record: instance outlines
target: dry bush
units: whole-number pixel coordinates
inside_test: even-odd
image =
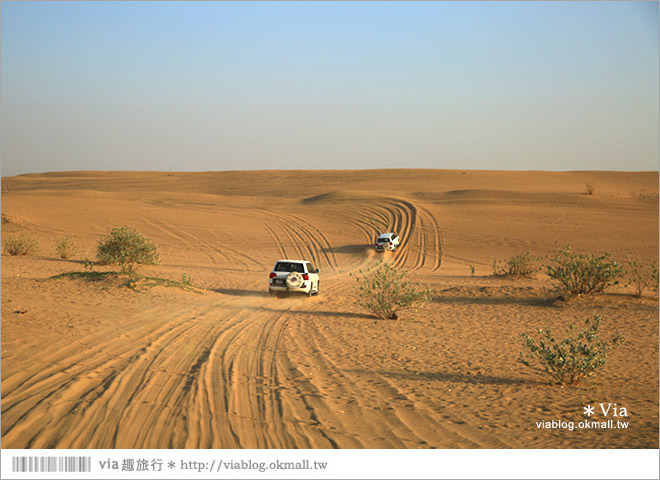
[[[56,246],[56,251],[58,255],[61,259],[68,259],[72,257],[78,250],[78,249],[71,238],[67,236],[63,236],[57,243]]]
[[[504,275],[527,276],[531,275],[537,272],[540,268],[537,263],[539,259],[530,252],[526,252],[517,254],[504,261],[504,267],[501,266],[499,260],[493,259],[492,267],[494,276]]]
[[[7,252],[8,253],[13,256],[24,256],[33,254],[40,250],[39,242],[34,238],[24,233],[8,236],[4,241],[4,247]]]

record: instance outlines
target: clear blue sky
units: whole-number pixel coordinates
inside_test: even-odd
[[[550,170],[659,170],[659,2],[87,2],[1,2],[2,175],[61,170],[188,170],[383,168],[397,167]]]

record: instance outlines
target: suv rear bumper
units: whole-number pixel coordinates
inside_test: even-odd
[[[291,292],[308,293],[312,287],[312,283],[306,280],[300,287],[296,288],[291,288],[285,285],[274,285],[271,283],[269,283],[269,290],[275,292]]]

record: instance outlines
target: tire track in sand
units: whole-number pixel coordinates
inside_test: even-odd
[[[292,217],[300,221],[301,226],[311,240],[315,241],[318,252],[323,255],[327,263],[333,271],[337,271],[339,267],[332,245],[325,234],[318,228],[310,222],[304,220],[299,217],[293,216]]]
[[[146,221],[147,224],[180,242],[184,243],[188,249],[200,252],[207,256],[213,265],[219,264],[216,255],[224,259],[226,263],[235,267],[241,267],[239,270],[250,271],[251,268],[261,270],[265,267],[260,262],[251,256],[234,248],[232,248],[219,241],[216,243],[204,240],[205,235],[195,235],[182,228],[167,222],[160,220],[158,221]],[[210,229],[205,230],[214,236],[218,236]]]
[[[294,242],[299,245],[305,244],[312,258],[317,266],[329,266],[333,271],[337,271],[338,265],[330,243],[326,236],[317,228],[307,221],[299,217],[289,214],[270,212],[269,216],[277,222],[290,236],[290,238],[295,237]]]
[[[266,229],[273,240],[281,258],[289,258],[285,247],[282,241],[269,224],[258,216],[253,217]]]
[[[406,200],[398,199],[391,199],[389,203],[385,204],[391,220],[387,227],[398,233],[401,239],[401,245],[397,251],[393,264],[398,267],[405,267],[411,270],[418,270],[430,268],[432,272],[437,271],[441,265],[443,242],[442,233],[435,218],[429,211]]]
[[[158,221],[152,221],[146,220],[145,223],[161,232],[167,236],[174,239],[177,242],[183,243],[187,249],[201,253],[207,257],[212,265],[216,265],[219,263],[215,256],[210,253],[205,249],[201,248],[199,242],[184,234],[179,228],[175,228],[173,225]],[[228,262],[229,258],[226,254],[219,252],[224,259]]]
[[[38,371],[4,370],[2,379],[3,445],[8,448],[268,448],[330,447],[337,446],[318,426],[306,405],[295,394],[293,373],[297,372],[279,346],[290,313],[305,305],[305,300],[291,299],[282,302],[265,297],[256,299],[214,296],[150,310],[89,336],[66,348],[44,349],[43,364],[52,366]]]
[[[311,260],[318,267],[328,267],[333,271],[338,270],[338,264],[329,241],[325,235],[320,230],[304,220],[296,216],[288,214],[271,212],[260,212],[256,219],[268,230],[283,258],[289,258],[285,245],[293,247],[299,259]],[[287,240],[281,240],[284,236]]]
[[[376,202],[364,203],[351,206],[351,210],[342,211],[348,223],[356,227],[363,234],[368,246],[372,244],[374,238],[380,233],[392,231],[398,234],[401,240],[401,245],[394,254],[393,265],[399,267],[405,267],[411,270],[429,269],[433,272],[437,271],[442,263],[443,236],[436,219],[427,209],[417,206],[409,201],[395,198],[381,198]],[[366,259],[357,268],[364,264]]]
[[[411,398],[391,380],[365,366],[360,358],[341,348],[343,340],[332,335],[333,326],[319,323],[314,317],[314,305],[308,315],[289,323],[289,330],[284,343],[300,373],[300,380],[296,386],[297,396],[304,400],[330,438],[341,448],[501,448],[510,446],[497,437],[467,426],[459,425],[460,419],[454,416],[451,421],[441,417],[434,409],[418,399]],[[360,418],[360,425],[355,424],[355,418]]]
[[[192,342],[201,333],[199,324],[178,321],[183,313],[194,318],[198,310],[189,306],[173,312],[164,307],[134,317],[126,326],[128,334],[114,327],[82,339],[68,348],[46,349],[42,354],[45,364],[53,366],[36,372],[9,372],[2,381],[3,441],[12,444],[17,441],[21,447],[43,448],[106,445],[112,449],[119,444],[117,435],[124,412],[137,392],[145,387],[145,371],[157,376],[159,356],[185,338]],[[172,359],[185,364],[188,358],[187,349]],[[72,441],[73,445],[62,445],[61,440],[64,436]],[[74,435],[68,435],[82,425],[84,429]],[[102,423],[106,428],[93,428]],[[180,368],[174,365],[174,370],[178,372]]]
[[[401,245],[397,250],[392,264],[398,267],[405,266],[410,252],[410,245],[417,215],[417,211],[413,204],[399,199],[387,198],[381,199],[376,203],[362,204],[357,215],[365,221],[359,222],[354,220],[350,222],[355,225],[368,235],[374,231],[373,237],[380,233],[389,232],[395,232],[400,237]],[[413,268],[418,267],[423,261],[418,257]],[[374,239],[369,237],[367,242],[371,243]]]
[[[433,258],[431,269],[432,273],[436,271],[442,266],[443,244],[443,236],[436,219],[427,209],[417,206],[419,223],[416,229],[423,237],[420,243],[424,246],[421,249],[422,255],[426,256],[430,251]]]

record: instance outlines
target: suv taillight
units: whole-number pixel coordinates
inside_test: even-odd
[[[303,280],[308,281],[309,279],[309,275],[306,273],[302,275]]]
[[[271,278],[271,279],[277,276],[278,275],[274,272],[271,272],[269,278]]]

